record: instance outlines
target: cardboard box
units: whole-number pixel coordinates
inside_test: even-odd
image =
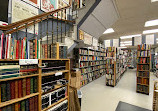
[[[79,77],[71,77],[70,82],[70,86],[75,88],[80,89],[81,85],[80,84],[81,78]]]
[[[75,71],[71,73],[71,76],[74,77],[81,77],[81,71]]]

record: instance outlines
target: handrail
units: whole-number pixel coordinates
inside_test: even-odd
[[[71,7],[71,4],[68,5],[68,6],[54,10],[49,12],[40,14],[26,19],[13,23],[5,26],[1,26],[0,24],[0,30],[6,31],[12,29],[14,30],[12,30],[6,33],[10,33],[9,32],[12,33],[16,30],[14,29],[13,28],[19,27],[17,26],[21,26],[21,28],[19,29],[23,29],[25,27],[20,25],[28,24],[27,25],[29,26],[33,24],[32,22],[35,21],[33,22],[37,23],[41,21],[40,19],[51,15],[62,10],[66,9]],[[72,22],[73,24],[74,21],[63,20],[63,21]],[[56,17],[53,18],[56,19]],[[47,18],[43,19],[44,20]],[[32,23],[29,23],[30,22]]]

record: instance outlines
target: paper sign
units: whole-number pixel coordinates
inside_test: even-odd
[[[34,64],[38,64],[38,59],[20,59],[19,61],[19,65],[25,65]]]
[[[61,72],[58,72],[54,75],[57,76],[64,74]]]

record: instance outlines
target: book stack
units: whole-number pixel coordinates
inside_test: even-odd
[[[40,54],[39,48],[40,44],[40,41],[36,39],[32,40],[28,40],[25,36],[23,39],[16,40],[13,36],[12,38],[11,35],[4,35],[3,32],[0,38],[0,59],[38,59]]]
[[[5,79],[15,77],[19,77],[20,75],[19,71],[20,69],[20,65],[3,65],[5,66],[0,66],[0,79]],[[1,65],[2,65],[2,64],[1,63]]]
[[[138,45],[137,58],[138,62],[137,67],[137,87],[136,91],[140,93],[147,94],[149,94],[149,88],[150,80],[149,82],[150,78],[150,45],[144,44],[140,45]]]
[[[61,58],[65,58],[63,59],[67,58],[67,46],[59,46],[59,57]]]
[[[33,77],[31,78],[26,78],[18,80],[3,82],[1,82],[1,102],[3,102],[18,98],[25,97],[27,95],[31,95],[29,94],[36,93],[37,91],[37,77]]]
[[[47,73],[56,71],[60,71],[65,70],[66,66],[65,68],[65,62],[63,61],[54,61],[48,62],[50,61],[46,61],[42,62],[45,64],[45,67],[42,68],[42,73]]]
[[[105,71],[106,70],[102,70],[105,69],[105,64],[104,60],[106,59],[103,55],[107,55],[103,53],[105,53],[105,49],[101,48],[99,50],[95,50],[91,48],[79,48],[81,49],[76,48],[75,50],[74,48],[74,64],[75,68],[80,68],[81,72],[81,85],[83,86],[100,77],[103,75],[104,75]],[[102,56],[101,55],[102,52]]]
[[[68,101],[66,100],[62,102],[48,110],[49,111],[67,111],[68,109]]]
[[[67,95],[66,91],[67,93],[67,87],[63,87],[61,88],[56,90],[52,92],[48,93],[44,95],[42,95],[42,109],[44,109],[48,107],[49,106],[50,106],[56,102],[57,102],[66,97]]]
[[[27,99],[24,100],[11,105],[5,106],[7,107],[0,108],[0,111],[38,111],[38,96],[37,96]]]
[[[36,64],[37,65],[33,64],[31,65],[20,65],[20,71],[21,75],[25,76],[26,75],[37,74],[38,72],[38,65]]]

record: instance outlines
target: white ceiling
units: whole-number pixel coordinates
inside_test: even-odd
[[[112,28],[116,31],[113,33],[109,34],[105,34],[100,37],[100,40],[104,40],[108,39],[119,38],[120,36],[131,35],[138,34],[142,34],[143,30],[154,29],[158,28],[158,26],[148,27],[145,28],[144,25],[146,21],[151,20],[158,19],[158,2],[151,3],[151,0],[115,0],[118,11],[120,16],[119,20],[112,25]]]
[[[113,2],[113,0],[101,0],[101,1],[93,11],[90,15],[81,26],[80,29],[86,32],[94,37],[99,38],[107,28],[111,27],[118,19],[119,17],[117,11]]]

